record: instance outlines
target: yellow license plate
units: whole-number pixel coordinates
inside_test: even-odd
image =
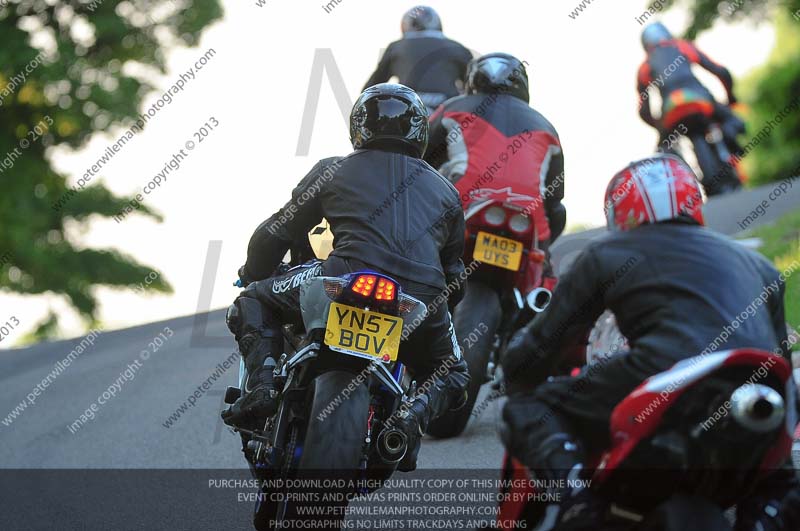
[[[331,305],[326,326],[325,342],[332,350],[364,357],[373,357],[385,360],[393,361],[397,360],[403,325],[402,318],[365,310],[333,302]]]
[[[488,233],[478,231],[473,257],[480,262],[517,272],[520,268],[521,261],[523,254],[523,244],[520,242]]]

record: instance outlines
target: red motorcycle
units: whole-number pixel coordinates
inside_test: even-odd
[[[470,274],[464,297],[455,310],[453,317],[454,328],[469,367],[471,379],[467,405],[459,410],[450,412],[434,421],[427,431],[433,436],[442,438],[458,436],[464,430],[471,416],[482,384],[495,378],[495,371],[499,363],[499,354],[513,333],[544,309],[550,301],[551,291],[541,287],[546,253],[537,247],[539,239],[534,221],[537,208],[543,208],[541,201],[535,198],[530,184],[521,181],[512,183],[514,191],[510,187],[499,190],[490,189],[470,190],[470,202],[465,205],[466,241],[464,261]]]
[[[745,132],[744,122],[732,113],[726,112],[722,116],[718,107],[704,96],[687,90],[681,90],[672,94],[665,106],[666,112],[664,122],[665,130],[672,132],[660,143],[658,151],[677,154],[686,160],[686,154],[693,151],[697,163],[695,169],[702,177],[701,181],[708,197],[732,192],[740,188],[747,179],[740,164],[742,156],[737,156],[735,146],[726,141],[723,131],[723,122],[728,121],[735,123],[740,135]],[[730,108],[740,109],[738,105]]]
[[[594,522],[595,529],[677,530],[718,531],[733,529],[722,512],[744,500],[760,477],[781,465],[790,456],[793,432],[797,424],[796,390],[790,365],[784,358],[766,352],[750,349],[739,349],[690,358],[645,381],[614,409],[610,423],[611,446],[590,461],[593,477],[580,485],[591,489],[608,507],[601,521]],[[534,529],[544,516],[545,496],[525,466],[507,455],[504,466],[501,502],[496,523],[498,528]]]

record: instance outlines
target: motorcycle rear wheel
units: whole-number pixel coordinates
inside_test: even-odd
[[[449,411],[431,423],[427,433],[438,438],[449,438],[458,436],[464,431],[469,421],[481,387],[485,382],[490,353],[502,315],[502,310],[499,297],[496,291],[490,287],[477,281],[469,282],[464,297],[455,309],[453,323],[457,338],[462,348],[464,357],[467,363],[470,376],[468,391],[468,399],[466,405],[455,411]],[[471,333],[479,334],[475,342],[468,340]],[[488,329],[483,332],[483,324]]]
[[[351,480],[355,480],[363,458],[369,411],[370,397],[368,389],[364,383],[357,384],[354,373],[343,371],[331,371],[319,375],[310,385],[308,399],[311,403],[304,437],[289,449],[291,454],[299,447],[301,453],[296,468],[289,466],[287,480],[296,482],[281,493],[285,498],[285,511],[279,522],[275,520],[276,512],[265,511],[256,515],[255,528],[261,530],[297,528],[296,522],[311,519],[318,521],[317,530],[338,530],[342,526],[348,498],[353,492]],[[283,459],[293,459],[293,455],[286,454]],[[343,393],[347,387],[355,391]]]
[[[358,469],[363,455],[369,411],[370,398],[368,389],[364,383],[356,385],[355,374],[343,371],[330,371],[319,376],[314,380],[313,400],[299,465],[300,470],[325,472],[333,470],[353,472]],[[351,385],[357,389],[352,393],[343,394],[344,390]]]
[[[316,493],[318,499],[295,503],[290,512],[301,519],[305,518],[298,512],[301,506],[317,511],[305,514],[318,521],[317,530],[338,530],[342,527],[349,496],[354,493],[353,483],[357,478],[365,451],[370,398],[366,384],[356,382],[354,373],[344,371],[331,371],[322,374],[313,381],[313,397],[297,473],[298,478],[311,481],[310,486],[299,487],[296,491],[300,496]],[[335,482],[327,486],[328,481]],[[344,394],[346,388],[349,394]]]
[[[721,195],[735,190],[741,187],[741,179],[735,167],[728,161],[722,160],[717,152],[717,149],[708,143],[704,135],[700,134],[690,136],[697,160],[703,174],[702,184],[708,196]]]

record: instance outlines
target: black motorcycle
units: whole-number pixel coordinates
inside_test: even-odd
[[[400,342],[426,317],[426,307],[418,300],[403,293],[400,285],[390,277],[371,271],[359,271],[339,277],[316,277],[304,282],[300,297],[303,327],[284,325],[285,353],[278,359],[274,372],[279,401],[278,411],[258,430],[235,429],[241,434],[243,451],[252,473],[262,486],[255,509],[254,524],[260,530],[286,528],[292,520],[311,518],[328,522],[331,528],[339,528],[349,499],[371,492],[390,476],[407,451],[407,437],[391,423],[405,399],[413,394],[415,386],[402,363],[397,361]],[[241,362],[239,388],[229,387],[224,400],[230,405],[238,398],[247,379],[246,367]]]
[[[740,149],[736,144],[735,137],[745,132],[745,124],[726,107],[686,96],[688,100],[676,106],[674,111],[682,116],[679,122],[667,125],[667,129],[672,132],[663,134],[658,151],[675,154],[686,160],[686,154],[693,151],[697,163],[696,168],[702,176],[701,182],[708,196],[720,195],[740,189],[744,179],[739,167]]]

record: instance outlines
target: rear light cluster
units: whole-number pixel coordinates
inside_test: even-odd
[[[376,281],[376,277],[372,275],[362,275],[357,278],[357,280],[351,288],[353,292],[366,297],[370,296],[372,292]]]
[[[500,226],[504,224],[506,220],[506,211],[502,207],[496,206],[492,206],[487,209],[483,214],[484,219],[486,223],[492,226]]]
[[[396,296],[396,284],[384,278],[379,278],[374,275],[359,275],[351,288],[353,292],[365,297],[369,297],[374,294],[375,300],[384,301],[393,301]]]
[[[531,228],[532,222],[530,216],[515,211],[513,214],[500,206],[495,205],[486,209],[483,213],[483,218],[486,224],[493,227],[501,227],[507,223],[508,227],[513,231],[517,233],[525,233]]]
[[[509,221],[509,227],[514,231],[519,233],[523,233],[528,231],[531,226],[531,217],[518,213],[512,216]]]
[[[382,300],[389,301],[394,300],[395,296],[395,284],[382,278],[378,281],[376,294],[375,296],[376,300]]]
[[[347,283],[343,279],[327,278],[323,282],[323,286],[326,293],[328,297],[332,300],[336,300],[342,293]]]
[[[405,315],[409,314],[415,310],[421,303],[417,300],[404,295],[400,298],[398,310],[400,315]]]

